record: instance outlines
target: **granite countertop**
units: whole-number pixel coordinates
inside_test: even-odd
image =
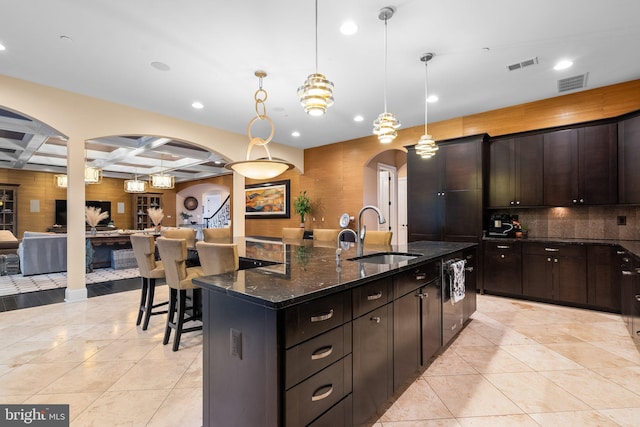
[[[320,296],[343,290],[402,271],[422,262],[439,258],[476,245],[475,243],[444,242],[413,242],[406,245],[365,248],[364,254],[386,251],[405,252],[420,254],[419,258],[394,264],[373,264],[347,260],[356,256],[356,249],[353,243],[343,242],[348,248],[342,250],[340,266],[336,262],[336,245],[305,240],[286,242],[274,239],[234,238],[234,242],[238,244],[239,255],[243,258],[279,262],[279,264],[194,279],[193,283],[207,290],[229,293],[257,304],[279,309],[291,305],[307,301]]]
[[[622,240],[600,239],[568,238],[542,237],[530,238],[513,238],[491,237],[483,237],[484,241],[502,242],[506,241],[513,242],[519,241],[524,242],[553,243],[578,244],[601,244],[615,246],[620,246],[637,257],[640,257],[640,241],[634,240]]]

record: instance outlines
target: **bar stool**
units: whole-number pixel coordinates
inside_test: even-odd
[[[177,352],[182,333],[202,330],[202,324],[186,328],[184,326],[185,322],[201,321],[201,314],[200,309],[195,302],[199,300],[198,295],[202,289],[192,284],[192,278],[204,276],[201,267],[186,267],[187,251],[187,243],[185,239],[174,239],[163,237],[158,237],[156,242],[165,270],[167,283],[170,288],[170,296],[166,327],[163,341],[164,345],[168,344],[172,329],[175,330],[174,340],[172,350]],[[187,290],[193,290],[192,307],[186,307]],[[186,315],[187,309],[191,309],[191,314]]]
[[[134,234],[130,236],[132,247],[136,260],[141,278],[141,296],[136,325],[140,325],[143,317],[144,319],[142,330],[147,330],[151,315],[163,314],[168,311],[153,311],[153,309],[168,304],[168,300],[154,305],[154,299],[156,279],[165,278],[165,271],[162,262],[155,260],[155,245],[153,236],[141,234]]]
[[[384,231],[370,230],[372,231],[367,230],[366,233],[364,243],[366,247],[367,244],[374,245],[390,245],[391,243],[393,231]]]
[[[239,269],[239,259],[237,245],[235,244],[201,242],[197,242],[196,247],[200,261],[202,270],[205,275],[211,275],[235,271]]]
[[[298,228],[286,228],[286,227],[282,229],[282,236],[283,240],[298,240],[303,239],[304,233],[304,228],[296,227]]]
[[[227,227],[228,228],[205,228],[202,230],[203,234],[203,238],[204,242],[227,243],[231,243],[231,228]]]
[[[195,245],[197,230],[190,228],[163,228],[161,231],[161,236],[164,237],[174,239],[185,239],[188,248],[195,248]]]

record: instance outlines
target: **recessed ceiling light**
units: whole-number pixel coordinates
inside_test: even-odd
[[[5,46],[4,45],[0,43],[0,51],[2,51],[6,50]]]
[[[438,101],[439,99],[440,98],[436,95],[431,95],[427,97],[426,101],[430,103],[433,103]]]
[[[293,131],[291,134],[292,137],[298,137],[300,136],[300,132],[298,131]]]
[[[355,116],[353,120],[356,122],[362,122],[364,119],[364,117],[360,115],[356,115],[358,116]]]
[[[192,107],[195,109],[203,109],[204,107],[204,105],[200,102],[196,101],[192,103]]]
[[[351,35],[355,34],[358,30],[358,27],[356,23],[352,21],[345,21],[340,27],[340,32],[344,35]]]
[[[563,70],[568,68],[572,66],[573,64],[573,62],[569,60],[562,60],[558,62],[557,62],[555,66],[554,65],[554,70]]]
[[[151,65],[152,67],[160,71],[166,71],[170,70],[170,66],[162,62],[155,61],[151,63]]]

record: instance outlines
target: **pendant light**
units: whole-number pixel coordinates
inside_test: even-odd
[[[271,119],[266,113],[266,107],[264,103],[267,98],[267,92],[262,87],[262,81],[268,74],[263,71],[259,70],[254,73],[259,79],[259,88],[254,95],[256,116],[251,119],[248,125],[247,131],[250,142],[247,151],[246,160],[226,164],[224,168],[232,170],[248,178],[255,179],[268,179],[273,178],[294,167],[294,165],[283,160],[272,158],[268,149],[267,145],[273,138],[275,131],[274,125]],[[259,120],[263,120],[267,121],[271,129],[270,135],[265,139],[258,137],[253,137],[251,131],[252,125]],[[263,146],[269,158],[261,158],[254,160],[250,160],[251,151],[254,145]]]
[[[373,133],[378,136],[379,141],[384,144],[390,143],[397,137],[397,133],[396,129],[402,125],[400,123],[393,114],[387,111],[387,22],[394,14],[396,10],[392,7],[385,7],[380,10],[378,17],[379,19],[384,21],[384,112],[380,114],[373,124]]]
[[[320,116],[325,114],[327,110],[334,103],[333,94],[334,85],[322,74],[318,73],[318,0],[315,0],[315,73],[309,75],[303,85],[299,87],[297,93],[301,103],[306,113],[312,116]]]
[[[102,183],[103,176],[103,172],[101,168],[93,167],[87,165],[87,151],[85,148],[85,159],[84,180],[85,184],[98,184]]]
[[[54,184],[56,188],[67,188],[68,184],[68,178],[66,174],[58,174],[54,175]]]
[[[137,179],[137,171],[133,180],[124,180],[124,191],[128,193],[145,193],[147,190],[147,181],[142,181]]]
[[[432,53],[426,53],[419,58],[425,65],[425,130],[424,135],[421,136],[415,148],[417,154],[424,158],[429,158],[433,157],[438,149],[438,147],[430,134],[428,134],[427,127],[428,119],[427,115],[428,105],[428,62],[436,55]]]
[[[161,158],[160,174],[154,174],[150,175],[150,179],[151,187],[157,189],[173,189],[175,180],[173,175],[165,175],[163,167],[163,159]]]

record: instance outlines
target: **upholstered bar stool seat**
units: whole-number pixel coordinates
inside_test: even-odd
[[[170,296],[166,327],[163,341],[164,345],[168,344],[172,328],[175,332],[172,350],[177,351],[180,343],[181,335],[186,332],[202,330],[202,324],[185,328],[184,323],[195,321],[201,321],[201,312],[196,302],[201,299],[196,296],[201,293],[201,289],[192,283],[192,279],[204,275],[201,267],[186,267],[187,251],[187,241],[183,239],[175,239],[163,237],[159,237],[156,242],[165,270],[167,283],[170,289]],[[193,290],[192,306],[187,308],[187,290]],[[187,309],[191,309],[191,313],[187,315]]]
[[[165,278],[165,271],[162,262],[155,260],[155,244],[153,236],[141,234],[132,234],[130,238],[134,254],[138,267],[141,278],[141,296],[136,325],[139,325],[144,317],[142,329],[147,330],[150,318],[153,315],[168,313],[166,311],[153,311],[154,309],[168,304],[168,300],[154,305],[154,300],[156,279],[160,279]]]
[[[371,231],[367,230],[364,241],[365,245],[391,245],[392,236],[393,232],[389,231],[381,231],[373,230]]]
[[[234,271],[239,269],[239,259],[237,245],[235,244],[201,242],[197,242],[196,247],[204,275],[212,275]]]
[[[197,230],[190,228],[163,228],[161,231],[161,236],[164,237],[174,239],[185,239],[188,248],[195,248],[195,245]]]
[[[286,228],[286,227],[282,229],[282,236],[283,240],[296,240],[303,239],[304,235],[304,228]]]
[[[203,238],[204,242],[225,243],[231,243],[231,228],[205,228],[202,230],[203,234]]]
[[[331,241],[335,243],[337,242],[337,237],[340,231],[339,229],[313,229],[313,239],[319,241],[328,242],[326,241]]]

